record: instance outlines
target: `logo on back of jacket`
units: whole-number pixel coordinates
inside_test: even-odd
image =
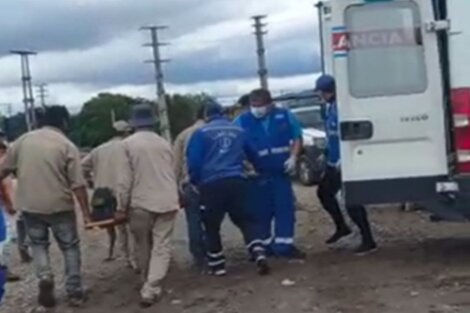
[[[238,134],[238,132],[230,131],[221,131],[217,133],[215,137],[217,144],[219,152],[219,154],[224,154],[229,153]]]

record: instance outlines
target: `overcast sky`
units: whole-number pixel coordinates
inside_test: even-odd
[[[154,91],[152,66],[142,62],[152,56],[150,50],[141,46],[148,40],[148,34],[137,31],[141,25],[163,24],[171,27],[161,33],[162,39],[172,44],[162,49],[162,55],[173,60],[164,67],[168,92],[207,92],[218,97],[235,97],[257,86],[255,42],[249,17],[255,14],[268,14],[269,32],[266,38],[267,53],[271,87],[276,91],[308,88],[312,85],[316,73],[319,69],[317,23],[317,14],[312,0],[133,0],[2,0],[0,16],[0,103],[13,103],[16,108],[21,108],[20,67],[19,57],[8,55],[9,49],[33,49],[40,54],[32,58],[31,63],[34,83],[49,83],[49,101],[65,104],[72,108],[76,108],[89,98],[101,91],[118,92],[153,98]]]

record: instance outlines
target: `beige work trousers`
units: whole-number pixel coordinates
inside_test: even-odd
[[[135,249],[138,265],[141,271],[141,275],[143,286],[141,290],[141,298],[149,300],[154,300],[160,296],[162,292],[162,288],[161,284],[167,273],[169,268],[171,257],[171,242],[177,211],[162,214],[149,211],[145,209],[133,208],[130,214],[130,225],[135,241]]]

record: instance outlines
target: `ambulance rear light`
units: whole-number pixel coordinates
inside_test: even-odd
[[[462,128],[469,127],[470,125],[470,117],[462,114],[455,114],[454,117],[454,127],[457,128]]]
[[[457,153],[457,158],[459,163],[469,163],[470,161],[470,150],[458,150]]]
[[[457,153],[457,160],[456,169],[458,174],[470,174],[470,88],[458,88],[452,90],[452,108],[454,119],[455,148]]]

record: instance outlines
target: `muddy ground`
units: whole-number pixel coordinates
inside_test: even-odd
[[[258,277],[244,255],[240,237],[232,227],[226,227],[225,238],[229,259],[229,276],[223,279],[204,276],[192,272],[188,266],[183,218],[181,218],[175,236],[175,260],[166,283],[166,293],[161,303],[146,311],[138,308],[138,279],[120,260],[110,263],[104,263],[106,244],[104,233],[88,232],[83,237],[84,276],[89,293],[89,300],[85,307],[72,310],[62,304],[53,312],[64,313],[74,312],[91,313],[111,312],[116,313],[160,312],[171,313],[270,313],[274,312],[297,313],[306,312],[321,313],[429,313],[470,312],[470,229],[469,224],[429,223],[427,214],[419,212],[402,212],[395,207],[378,208],[370,209],[374,229],[380,243],[380,250],[374,254],[362,257],[352,255],[351,250],[358,239],[353,237],[332,248],[325,247],[323,240],[331,233],[331,225],[325,213],[319,208],[312,188],[296,187],[297,194],[302,207],[298,214],[298,230],[299,245],[308,252],[308,259],[304,262],[273,261],[273,274],[266,278]],[[36,283],[30,267],[18,263],[15,256],[15,270],[24,276],[23,282],[8,285],[6,301],[0,309],[2,313],[34,312],[34,300],[36,293]],[[54,246],[53,253],[58,283],[61,287],[62,262]],[[63,288],[58,288],[59,300],[63,301]]]

